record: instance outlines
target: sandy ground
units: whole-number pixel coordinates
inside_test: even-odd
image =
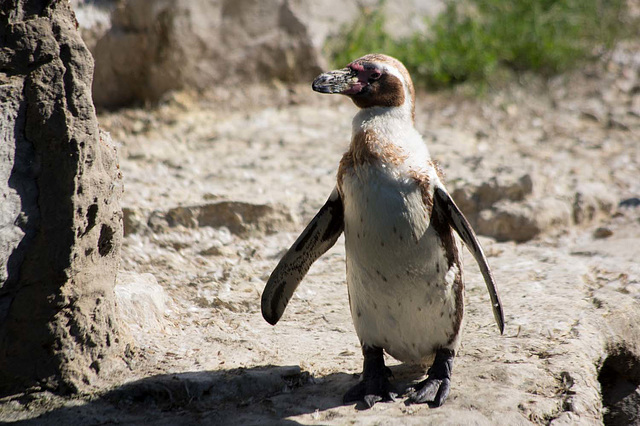
[[[68,399],[44,393],[5,398],[0,406],[0,418],[44,424],[385,424],[598,424],[604,419],[598,371],[640,304],[640,208],[616,207],[620,201],[640,196],[640,62],[636,54],[607,60],[604,64],[546,82],[529,78],[494,89],[480,97],[467,96],[461,91],[419,95],[416,125],[445,171],[450,189],[529,174],[534,184],[530,200],[549,198],[571,201],[584,182],[599,183],[616,206],[580,224],[551,224],[534,239],[521,244],[481,237],[502,296],[506,321],[504,336],[496,330],[483,280],[469,253],[465,252],[467,311],[463,345],[455,361],[451,395],[445,406],[436,409],[397,402],[377,404],[373,409],[341,404],[342,394],[358,380],[362,359],[347,303],[343,238],[314,265],[275,328],[261,318],[259,302],[263,286],[275,264],[331,192],[339,159],[347,147],[354,108],[347,99],[316,94],[306,87],[280,88],[276,107],[263,100],[241,110],[179,94],[153,110],[134,109],[100,114],[101,124],[120,145],[121,167],[125,182],[124,206],[128,233],[125,238],[119,282],[133,297],[121,304],[136,345],[130,371],[115,377],[112,389]],[[421,378],[422,371],[387,358],[399,389]],[[227,226],[207,225],[206,210],[232,212]]]

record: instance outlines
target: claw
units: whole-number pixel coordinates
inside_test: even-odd
[[[396,401],[397,393],[387,378],[392,376],[391,370],[384,365],[382,349],[373,347],[363,346],[364,362],[364,369],[361,381],[347,391],[343,398],[343,403],[347,404],[354,402],[363,401],[369,409],[377,402],[386,401]]]
[[[436,357],[432,366],[428,372],[428,377],[415,387],[408,390],[409,402],[414,403],[430,403],[431,406],[438,407],[442,405],[448,397],[450,389],[450,380],[454,356],[454,351],[447,349],[441,349],[436,353]]]

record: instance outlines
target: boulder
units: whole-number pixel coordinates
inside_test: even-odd
[[[336,0],[321,2],[298,0],[127,0],[118,4],[110,18],[111,28],[98,40],[93,50],[96,61],[93,94],[97,106],[116,107],[136,102],[157,101],[170,91],[188,89],[199,93],[208,89],[224,92],[245,88],[250,84],[270,82],[276,80],[288,82],[309,82],[327,65],[321,54],[326,38],[339,32],[345,24],[352,22],[366,7],[377,7],[378,1]],[[388,32],[397,35],[407,35],[411,31],[424,28],[424,17],[436,14],[442,7],[442,2],[422,2],[415,0],[402,0],[384,6],[388,22]],[[92,21],[84,12],[83,17],[90,26]],[[88,8],[76,0],[83,11]]]
[[[117,298],[119,311],[122,319],[132,326],[136,327],[145,332],[160,331],[164,329],[166,321],[164,316],[169,300],[162,286],[158,284],[156,279],[151,273],[138,273],[127,271],[119,271],[117,278],[115,293]]]
[[[301,22],[298,12],[290,1],[280,0],[257,1],[253,0],[129,0],[120,5],[112,16],[112,29],[96,43],[96,67],[93,92],[96,104],[114,108],[137,101],[157,101],[167,92],[180,89],[204,90],[213,86],[228,86],[239,87],[243,84],[271,81],[275,79],[289,81],[309,80],[319,73],[323,63],[317,50],[313,48],[307,27]]]
[[[194,228],[208,226],[216,228],[225,227],[233,234],[243,237],[271,234],[281,231],[291,231],[296,230],[297,221],[289,209],[279,204],[259,204],[237,201],[221,201],[202,205],[174,207],[165,212],[159,211],[152,212],[148,221],[149,227],[156,232],[161,232],[168,227],[174,227],[181,226],[187,228]]]
[[[492,237],[499,241],[509,241],[524,242],[532,239],[542,233],[557,227],[567,227],[571,222],[571,210],[568,203],[559,199],[549,197],[520,203],[509,201],[503,201],[496,204],[493,208],[481,211],[477,219],[476,232],[483,235]]]
[[[122,234],[120,200],[122,188],[115,147],[108,136],[99,130],[90,92],[93,61],[78,32],[74,15],[66,1],[15,0],[0,10],[0,155],[0,190],[2,197],[0,204],[0,282],[0,395],[36,387],[63,392],[86,390],[124,365],[127,337],[118,320],[114,296],[115,272],[118,266]]]
[[[458,183],[453,189],[452,196],[457,204],[473,226],[477,223],[480,212],[487,209],[491,209],[497,202],[504,200],[519,202],[524,200],[533,193],[533,179],[530,174],[525,174],[519,177],[511,175],[503,175],[495,176],[486,181],[479,184],[472,184],[465,182]]]

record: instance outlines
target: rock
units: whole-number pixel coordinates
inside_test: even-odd
[[[164,328],[165,320],[164,315],[169,300],[162,286],[159,285],[156,279],[152,274],[146,273],[141,274],[133,272],[119,271],[117,277],[115,290],[119,311],[125,323],[145,331],[160,330]]]
[[[115,8],[117,0],[69,0],[74,11],[82,38],[90,52],[95,55],[95,47],[98,40],[104,36],[111,27],[111,14]]]
[[[588,119],[601,123],[606,123],[609,117],[609,113],[606,108],[602,101],[598,99],[593,98],[586,101],[581,107],[580,111],[582,116]]]
[[[640,206],[640,198],[636,197],[632,197],[621,201],[619,202],[618,207],[623,208],[635,208]]]
[[[96,45],[96,68],[93,93],[96,104],[111,107],[123,105],[136,101],[156,101],[169,91],[188,88],[197,91],[212,87],[239,84],[243,82],[268,82],[274,79],[289,81],[308,81],[320,72],[324,64],[317,50],[313,48],[307,26],[302,24],[299,14],[289,1],[281,0],[254,1],[250,0],[198,0],[194,1],[166,0],[157,1],[129,0],[117,8],[112,17],[112,27]]]
[[[171,209],[165,213],[155,212],[153,220],[156,224],[154,229],[162,229],[162,225],[170,227],[181,226],[192,228],[207,226],[228,228],[231,233],[241,236],[272,234],[276,232],[296,229],[297,222],[291,212],[285,207],[281,205],[257,204],[235,201],[223,201],[198,206],[178,207]]]
[[[146,224],[147,220],[143,212],[138,209],[134,209],[125,207],[122,209],[123,215],[123,224],[124,236],[136,233],[142,233],[147,228]]]
[[[573,221],[577,224],[582,224],[592,222],[601,216],[610,214],[617,202],[614,196],[606,185],[598,182],[588,182],[579,185],[575,194],[573,204]]]
[[[525,242],[544,232],[559,226],[569,226],[571,213],[570,207],[566,202],[553,198],[543,198],[543,199],[522,203],[516,203],[509,201],[503,201],[496,204],[494,208],[481,211],[477,221],[476,233],[493,237],[500,241],[512,240],[518,242]]]
[[[613,231],[610,228],[604,227],[598,227],[594,232],[593,236],[597,239],[601,239],[611,237],[609,236],[613,235]]]
[[[517,202],[522,201],[533,192],[533,180],[530,174],[526,174],[516,178],[514,175],[507,175],[495,176],[487,181],[477,185],[470,184],[466,182],[456,183],[453,188],[452,197],[474,228],[478,224],[480,212],[484,210],[491,210],[495,204],[503,200],[507,200]],[[485,219],[488,219],[489,212],[484,212]],[[477,232],[482,233],[482,231],[476,230]]]
[[[111,17],[111,28],[96,44],[94,51],[96,62],[93,95],[97,106],[114,107],[142,101],[157,101],[170,91],[188,89],[197,92],[213,88],[218,91],[252,83],[277,81],[309,83],[327,65],[321,54],[326,38],[339,32],[343,25],[352,22],[361,12],[362,3],[366,6],[377,7],[378,1],[336,0],[325,2],[309,2],[301,0],[154,0],[126,0],[118,5]],[[404,35],[412,29],[424,30],[424,16],[432,16],[442,8],[442,2],[423,2],[415,0],[403,0],[384,6],[391,34]]]
[[[78,33],[74,16],[67,2],[17,0],[3,6],[0,16],[0,105],[0,149],[1,157],[0,170],[3,200],[0,204],[0,227],[2,234],[0,252],[0,394],[21,391],[34,386],[61,392],[71,392],[90,389],[123,367],[128,337],[120,326],[115,304],[114,287],[122,236],[120,201],[122,186],[115,147],[108,136],[99,129],[90,94],[93,61]]]

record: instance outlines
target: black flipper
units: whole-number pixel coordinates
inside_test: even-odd
[[[447,192],[442,188],[437,186],[434,191],[434,208],[437,209],[441,216],[447,218],[452,228],[456,231],[472,254],[479,266],[487,287],[491,300],[494,317],[502,335],[504,331],[504,316],[502,307],[495,283],[490,269],[487,260],[474,232],[467,220]]]
[[[261,304],[262,314],[265,320],[274,326],[278,322],[295,290],[308,271],[312,264],[316,260],[330,248],[334,245],[344,228],[344,219],[343,204],[337,189],[334,189],[328,200],[312,220],[280,261],[270,276],[262,295]]]

